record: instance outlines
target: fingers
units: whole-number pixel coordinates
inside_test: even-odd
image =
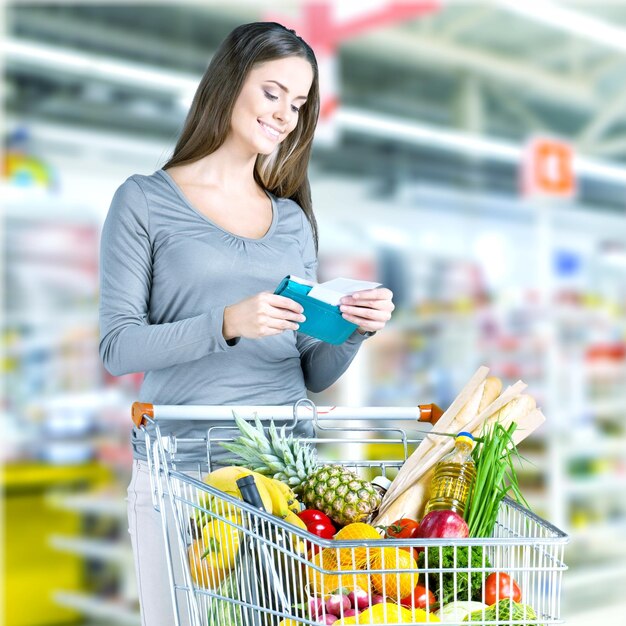
[[[264,335],[270,335],[277,334],[286,330],[299,330],[299,324],[305,320],[305,316],[302,314],[303,308],[300,304],[293,300],[288,298],[267,292],[262,292],[259,296],[260,303],[259,308],[260,318],[259,316],[260,333]]]
[[[265,316],[261,321],[261,326],[279,332],[286,330],[299,330],[299,323],[290,320],[277,317]]]
[[[393,294],[389,289],[383,288],[356,292],[350,296],[346,296],[341,299],[341,305],[357,305],[361,307],[373,308],[383,310],[393,311],[396,308],[392,301]]]
[[[381,330],[391,318],[391,314],[395,307],[391,299],[393,295],[389,289],[382,288],[371,290],[364,290],[345,297],[341,299],[340,310],[344,319],[357,325],[360,329],[368,331],[374,331]]]
[[[286,297],[269,293],[265,293],[266,297],[265,302],[272,307],[281,309],[285,309],[294,313],[299,314],[303,313],[303,307],[296,301]]]
[[[349,296],[345,296],[342,301],[347,298],[351,298],[355,300],[362,301],[368,300],[372,301],[387,300],[391,301],[393,294],[389,289],[382,287],[379,288],[358,291]]]

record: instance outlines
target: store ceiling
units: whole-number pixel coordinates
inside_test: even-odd
[[[620,163],[626,163],[626,49],[620,50],[516,14],[493,3],[452,3],[435,13],[376,30],[342,43],[339,56],[341,100],[348,107],[435,126],[454,129],[520,144],[532,133],[549,133],[570,139],[584,155]],[[108,5],[76,4],[12,6],[7,13],[7,41],[51,46],[54,50],[69,51],[131,63],[195,79],[200,76],[217,45],[235,25],[264,18],[259,3],[229,5],[215,2],[207,4]],[[184,118],[185,106],[173,90],[156,89],[72,69],[51,68],[49,63],[25,60],[9,51],[6,61],[6,108],[10,117],[172,142]],[[407,178],[441,179],[451,184],[479,186],[507,191],[517,185],[515,172],[499,163],[470,163],[462,156],[433,151],[423,146],[403,146],[354,134],[344,136],[339,149],[316,151],[317,166],[379,174],[382,188]],[[626,3],[583,3],[575,9],[626,30]],[[584,190],[592,201],[621,208],[623,192],[615,193],[589,181]],[[294,3],[280,3],[274,12],[295,15]]]

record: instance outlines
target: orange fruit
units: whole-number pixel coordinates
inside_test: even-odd
[[[358,587],[368,592],[371,584],[370,577],[367,573],[341,573],[345,571],[354,569],[349,566],[341,565],[337,560],[337,549],[323,549],[320,553],[311,555],[310,562],[305,571],[306,583],[310,594],[325,597],[340,588],[345,588],[352,590]]]
[[[383,571],[371,574],[372,584],[375,590],[392,601],[399,601],[410,594],[418,583],[417,563],[411,554],[401,549],[388,547],[374,550],[369,563],[371,570],[383,570]],[[408,570],[404,574],[401,570]]]
[[[365,541],[380,540],[381,536],[378,530],[374,527],[366,523],[356,522],[348,525],[341,529],[334,537],[335,540],[344,541],[350,541],[361,540]],[[366,567],[369,559],[374,551],[364,546],[362,547],[341,548],[338,550],[340,564],[350,569],[362,569]]]

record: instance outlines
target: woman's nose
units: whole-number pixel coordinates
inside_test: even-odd
[[[279,120],[285,124],[287,124],[291,121],[292,113],[290,105],[287,102],[287,104],[277,107],[276,112],[275,110],[274,117]]]

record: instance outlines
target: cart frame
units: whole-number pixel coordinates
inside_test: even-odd
[[[383,544],[375,540],[336,541],[318,538],[276,516],[204,483],[201,476],[212,469],[211,453],[220,442],[231,440],[233,413],[245,419],[272,419],[290,431],[301,421],[313,421],[315,437],[305,439],[327,453],[340,448],[342,457],[353,446],[382,446],[393,443],[402,458],[367,460],[355,459],[322,459],[322,463],[340,464],[361,473],[375,471],[384,475],[399,468],[409,455],[411,447],[433,432],[431,423],[424,423],[424,407],[318,407],[306,398],[290,406],[186,406],[133,404],[132,419],[144,433],[154,509],[161,515],[164,546],[176,626],[189,623],[195,626],[221,625],[276,626],[287,624],[320,624],[308,608],[312,598],[326,599],[336,582],[343,589],[368,585],[369,601],[382,589],[390,601],[398,602],[405,590],[419,582],[430,591],[452,589],[452,601],[472,601],[472,586],[495,571],[507,571],[523,588],[522,602],[532,607],[537,615],[526,614],[519,618],[490,619],[485,615],[471,623],[487,625],[543,625],[564,623],[560,616],[560,597],[563,572],[567,569],[563,557],[567,534],[517,503],[505,499],[491,538],[443,539],[385,539]],[[182,440],[161,433],[160,423],[192,420],[210,421],[204,439]],[[194,470],[182,469],[177,447],[181,442],[198,446],[198,462]],[[386,605],[385,624],[407,624],[395,609]],[[406,552],[414,556],[419,548],[425,552],[420,567],[417,560],[406,566]],[[221,554],[210,547],[221,542]],[[437,608],[427,603],[426,612]]]

